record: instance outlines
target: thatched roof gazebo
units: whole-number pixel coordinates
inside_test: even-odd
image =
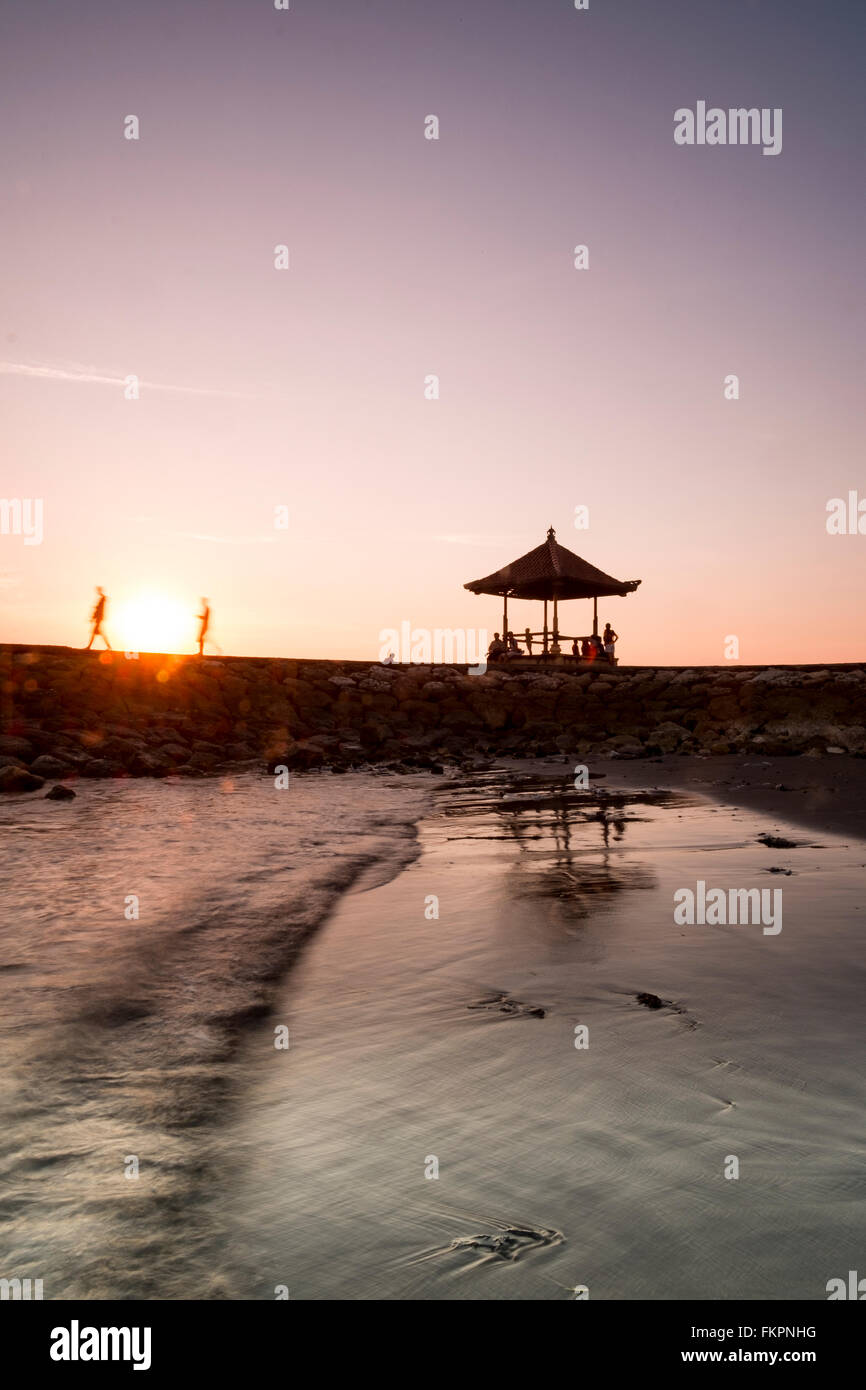
[[[558,604],[560,600],[593,598],[593,635],[598,636],[597,597],[626,596],[637,589],[640,580],[620,581],[601,571],[558,543],[552,526],[543,544],[492,574],[464,585],[466,589],[477,594],[497,595],[503,597],[503,640],[508,632],[508,598],[543,600],[544,604],[544,622],[542,632],[537,634],[543,638],[542,654],[559,654]],[[548,630],[548,604],[553,601],[553,628]]]

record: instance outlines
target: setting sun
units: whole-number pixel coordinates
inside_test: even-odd
[[[189,650],[194,646],[195,623],[193,606],[161,593],[146,592],[118,601],[110,624],[117,636],[117,643],[126,651],[181,652]]]

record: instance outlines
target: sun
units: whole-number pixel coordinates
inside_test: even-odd
[[[194,645],[195,623],[193,608],[175,598],[159,592],[147,591],[118,602],[111,625],[116,634],[118,643],[125,651],[169,653],[187,651]]]

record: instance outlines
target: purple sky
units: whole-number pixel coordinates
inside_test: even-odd
[[[500,606],[461,587],[540,543],[552,523],[561,542],[621,579],[643,578],[637,595],[602,606],[621,634],[623,662],[724,662],[726,636],[738,636],[742,661],[860,660],[866,535],[829,536],[826,503],[866,487],[863,457],[865,5],[779,0],[593,0],[583,13],[569,0],[332,0],[295,0],[286,14],[266,0],[90,0],[86,7],[55,1],[0,9],[3,255],[0,390],[3,424],[2,497],[44,499],[43,544],[0,535],[0,639],[82,643],[94,583],[110,593],[108,632],[115,645],[145,644],[157,614],[166,615],[165,646],[189,643],[199,595],[212,599],[215,641],[234,653],[376,657],[383,628],[498,628]],[[697,104],[783,109],[783,153],[770,159],[757,147],[677,147],[673,111]],[[563,629],[587,631],[589,605],[564,606]],[[538,606],[513,604],[513,626],[538,625]],[[589,246],[590,269],[573,269],[575,244]],[[123,399],[126,375],[140,377],[140,400]],[[289,246],[290,270],[274,269],[274,246]],[[139,116],[140,140],[123,138],[126,115]],[[440,376],[440,399],[424,399],[427,374]],[[740,400],[724,399],[724,378],[739,376]],[[428,114],[440,118],[439,141],[423,138]],[[578,505],[589,507],[589,530],[573,527]],[[289,507],[288,530],[274,528],[277,506]]]

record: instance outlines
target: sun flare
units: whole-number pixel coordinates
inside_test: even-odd
[[[181,652],[189,650],[194,644],[195,626],[194,614],[191,606],[165,594],[147,591],[118,602],[113,623],[119,644],[124,650],[140,652]]]

